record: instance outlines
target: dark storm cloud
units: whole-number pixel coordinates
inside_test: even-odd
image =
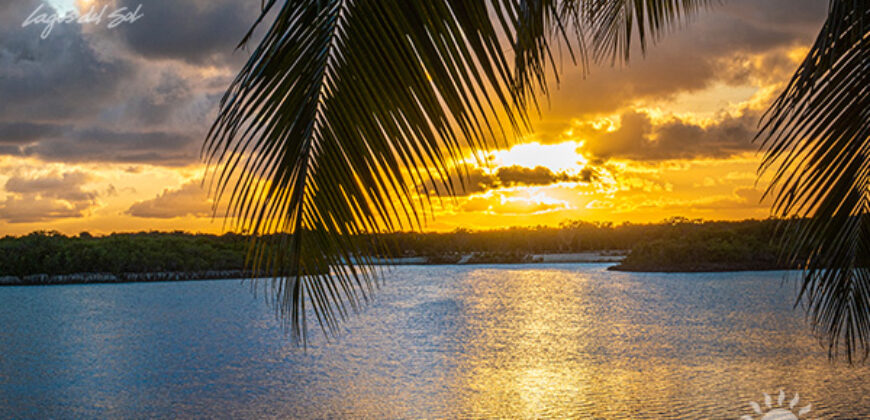
[[[166,123],[181,109],[188,105],[194,96],[190,82],[172,71],[163,71],[154,85],[144,94],[134,96],[128,99],[123,106],[125,116],[147,126]]]
[[[90,130],[68,132],[64,136],[41,141],[34,145],[22,148],[21,153],[27,156],[33,156],[50,161],[79,162],[98,162],[103,161],[114,162],[149,163],[167,165],[185,165],[198,159],[199,145],[202,140],[187,133],[165,132],[121,132],[102,129],[88,129]]]
[[[120,0],[119,5],[134,9],[141,3],[146,13],[140,22],[120,28],[120,33],[131,50],[147,58],[180,60],[194,64],[241,62],[248,54],[244,51],[235,51],[236,47],[259,15],[260,1],[219,0]]]
[[[0,144],[0,156],[4,155],[13,156],[17,156],[21,155],[20,147],[16,146],[9,146]]]
[[[744,0],[726,2],[721,7],[724,12],[736,17],[761,25],[774,26],[784,31],[790,30],[799,33],[805,33],[809,30],[819,30],[819,24],[827,12],[828,2],[816,0],[767,0],[763,1]]]
[[[70,129],[69,125],[48,124],[21,122],[14,122],[8,123],[0,122],[0,145],[15,145],[24,144],[37,141],[43,138],[60,135],[66,130]]]
[[[759,116],[757,112],[746,112],[739,116],[727,116],[715,123],[703,127],[699,125],[674,118],[661,124],[654,124],[646,113],[628,112],[622,115],[620,128],[611,132],[592,130],[583,133],[590,137],[582,149],[599,159],[618,158],[644,161],[678,159],[713,158],[725,158],[751,151],[757,150],[759,146],[752,142],[756,132],[755,128]]]
[[[129,162],[165,165],[184,165],[197,162],[200,144],[219,93],[195,84],[208,83],[208,79],[191,79],[183,73],[181,67],[146,61],[120,52],[115,44],[107,42],[107,37],[118,36],[116,28],[141,25],[142,21],[85,35],[78,24],[58,24],[46,39],[40,38],[41,26],[21,27],[21,23],[38,5],[39,1],[22,1],[4,5],[0,20],[0,155],[30,156],[52,161]]]
[[[68,121],[78,118],[86,118],[99,111],[104,102],[112,97],[121,81],[132,73],[132,67],[122,60],[100,54],[82,34],[80,25],[56,25],[48,39],[40,39],[41,25],[22,27],[22,22],[41,3],[35,0],[7,3],[0,17],[0,99],[0,121]]]

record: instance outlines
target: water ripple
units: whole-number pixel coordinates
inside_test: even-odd
[[[386,285],[369,308],[346,324],[342,337],[330,344],[317,336],[307,351],[292,346],[268,308],[237,281],[21,288],[0,288],[0,355],[0,417],[364,418],[571,418],[638,419],[731,418],[754,414],[749,402],[764,404],[764,394],[800,392],[801,406],[813,403],[812,417],[870,418],[870,386],[865,380],[869,369],[829,363],[798,312],[792,311],[794,288],[781,282],[784,273],[636,274],[607,272],[604,265],[563,265],[521,266],[401,267],[389,272]]]

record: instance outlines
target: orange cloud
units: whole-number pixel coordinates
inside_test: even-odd
[[[559,200],[535,198],[513,197],[502,194],[493,194],[486,196],[477,196],[469,198],[461,208],[462,211],[469,212],[479,212],[503,215],[521,215],[542,213],[557,210],[565,209],[569,207],[568,203]]]
[[[5,200],[0,203],[0,218],[12,223],[27,223],[48,221],[53,219],[85,217],[93,207],[98,204],[97,200],[98,194],[93,191],[86,190],[82,187],[93,179],[89,174],[77,172],[53,173],[29,177],[24,175],[16,175],[9,178],[4,187],[7,192]]]
[[[154,198],[134,203],[125,213],[129,215],[141,218],[159,218],[163,219],[187,216],[208,217],[212,215],[212,203],[206,192],[197,181],[191,181],[174,190],[167,189]]]

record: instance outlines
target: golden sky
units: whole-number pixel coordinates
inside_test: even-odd
[[[567,220],[651,222],[674,216],[711,219],[763,218],[769,215],[768,203],[759,201],[766,183],[755,176],[760,157],[752,141],[759,117],[801,59],[826,14],[824,2],[813,0],[734,0],[703,14],[653,47],[644,58],[638,53],[627,66],[595,66],[586,77],[566,63],[562,82],[543,103],[532,134],[514,140],[511,148],[491,151],[483,168],[472,164],[471,183],[461,198],[439,202],[429,230],[479,229],[521,225],[555,225]],[[37,0],[24,0],[0,5],[0,193],[0,234],[21,234],[36,230],[56,230],[66,233],[152,230],[223,231],[222,220],[212,218],[211,202],[201,184],[204,168],[198,153],[221,93],[245,59],[245,52],[233,49],[255,16],[259,3],[230,0],[154,0],[143,3],[145,16],[140,21],[110,29],[76,24],[57,26],[48,39],[40,40],[41,28],[20,26],[38,4]],[[135,6],[139,1],[116,0],[116,4]],[[55,0],[71,8],[73,1]]]

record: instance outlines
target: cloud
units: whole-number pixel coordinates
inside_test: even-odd
[[[85,31],[77,24],[57,25],[48,40],[39,39],[40,26],[21,28],[21,22],[40,4],[38,0],[3,2],[0,18],[0,126],[0,154],[37,157],[53,161],[126,162],[174,165],[198,163],[198,148],[212,119],[218,98],[249,53],[234,48],[259,14],[259,2],[228,0],[151,0],[143,3],[144,17],[132,24]],[[556,138],[545,131],[561,131],[570,119],[585,115],[616,112],[640,100],[652,101],[711,86],[718,81],[737,84],[752,78],[779,78],[793,67],[782,48],[810,41],[825,15],[825,6],[814,0],[733,0],[702,15],[685,28],[668,36],[643,59],[637,53],[631,64],[623,69],[596,68],[586,80],[576,70],[567,70],[560,93],[552,95],[552,110],[545,110],[548,119],[539,125],[541,142]],[[472,180],[469,192],[484,191],[490,183],[485,175]],[[115,5],[135,8],[141,0],[115,0]],[[154,142],[149,149],[144,142]]]
[[[86,34],[79,24],[57,24],[47,39],[40,39],[42,24],[22,28],[21,23],[41,2],[34,0],[25,0],[11,5],[5,4],[0,19],[0,100],[0,155],[29,156],[49,161],[72,162],[128,162],[175,166],[197,163],[201,144],[212,120],[217,102],[234,70],[229,68],[215,70],[211,64],[192,66],[181,63],[188,61],[144,58],[124,44],[123,29],[138,27],[151,31],[148,23],[142,20],[112,29],[101,27],[89,28]],[[202,1],[194,5],[190,2],[146,3],[144,8],[155,14],[158,8],[177,10],[179,14],[195,6],[199,11],[191,17],[206,19],[212,11],[224,13],[235,3],[245,4],[247,9],[257,9],[245,2],[224,2],[220,4]],[[221,38],[225,30],[214,30],[211,38]],[[179,45],[185,44],[185,38],[180,35],[172,41]],[[184,27],[197,28],[196,22],[185,22]],[[225,50],[233,51],[234,44],[229,43]],[[158,38],[165,34],[151,33]]]
[[[538,166],[534,168],[528,168],[521,166],[516,165],[512,166],[498,168],[495,178],[499,181],[502,186],[512,186],[516,185],[537,186],[548,185],[560,182],[582,182],[586,183],[593,182],[598,176],[592,168],[584,168],[579,175],[570,175],[565,172],[555,173],[548,168],[542,166]]]
[[[247,52],[239,51],[235,48],[259,16],[259,2],[231,0],[151,0],[144,4],[144,17],[134,24],[121,26],[119,31],[130,50],[149,59],[174,59],[197,65],[212,64],[221,65],[234,62],[239,63],[247,58]],[[141,0],[119,0],[119,6],[134,9],[140,4]]]
[[[585,168],[575,175],[564,172],[556,173],[543,166],[537,166],[533,168],[529,168],[517,165],[497,168],[493,174],[486,173],[480,168],[472,167],[467,169],[468,173],[462,173],[465,177],[464,188],[460,181],[460,175],[456,172],[450,172],[450,176],[458,195],[463,196],[506,187],[527,186],[544,186],[562,182],[569,182],[592,183],[599,179],[599,173],[594,168]],[[437,182],[437,193],[446,195],[447,191],[446,186],[441,182]],[[435,189],[430,186],[430,192],[436,193]]]
[[[96,199],[96,193],[83,191],[80,186],[91,180],[90,176],[81,172],[70,172],[59,175],[55,174],[41,177],[31,178],[26,178],[18,176],[13,177],[8,180],[5,186],[7,192],[23,194],[31,194],[71,201],[84,201]]]
[[[627,203],[623,207],[623,211],[630,211],[640,208],[649,208],[664,209],[672,211],[687,210],[710,212],[720,212],[732,210],[762,210],[768,208],[768,204],[762,203],[763,191],[752,187],[737,187],[729,194],[724,194],[698,198],[694,199],[671,199],[663,198],[647,200],[634,205]]]
[[[153,126],[170,122],[177,112],[183,109],[195,99],[192,83],[177,72],[165,69],[153,79],[149,78],[139,82],[148,87],[147,92],[142,92],[131,97],[121,105],[122,115],[146,126]]]
[[[143,19],[113,29],[58,25],[46,41],[39,38],[40,27],[21,28],[21,21],[39,4],[38,0],[0,1],[0,155],[25,156],[52,162],[130,163],[130,174],[152,165],[177,166],[198,163],[199,150],[219,98],[249,52],[234,47],[257,16],[260,2],[228,0],[150,0],[143,3]],[[531,214],[565,209],[565,202],[513,197],[527,190],[512,187],[552,185],[561,182],[601,185],[617,176],[630,192],[656,197],[670,190],[667,181],[607,169],[606,159],[632,159],[655,166],[669,159],[724,158],[756,150],[751,141],[757,116],[751,110],[735,116],[719,116],[720,122],[702,126],[681,118],[663,121],[626,109],[648,107],[717,86],[771,86],[783,82],[794,68],[793,49],[811,43],[825,16],[827,3],[816,0],[730,0],[714,7],[649,50],[644,59],[637,52],[629,65],[612,70],[608,65],[593,68],[588,78],[567,66],[559,92],[553,91],[550,108],[543,106],[544,120],[536,126],[539,142],[566,141],[547,132],[561,133],[572,121],[622,113],[622,126],[614,133],[590,130],[581,152],[597,159],[595,166],[567,172],[535,166],[537,162],[522,160],[524,166],[507,166],[488,170],[470,169],[470,181],[460,194],[475,196],[462,202],[469,208],[489,214]],[[34,178],[13,173],[6,197],[0,196],[0,216],[3,220],[48,220],[86,215],[110,194],[101,186],[98,194],[89,190],[85,181],[63,171]],[[128,207],[127,214],[144,219],[211,215],[211,204],[197,183],[189,183]],[[731,184],[706,200],[721,200],[718,205],[751,206],[751,191],[730,191]],[[142,0],[97,0],[134,8]],[[606,207],[617,199],[598,193],[596,206]]]
[[[562,201],[540,200],[517,197],[510,197],[500,194],[494,194],[490,196],[478,196],[469,198],[461,207],[461,210],[467,212],[479,212],[503,215],[524,215],[541,213],[564,209],[568,208],[568,204]]]
[[[82,32],[81,26],[72,24],[57,24],[48,39],[40,39],[41,25],[34,25],[22,28],[21,23],[41,2],[34,0],[17,1],[0,15],[0,99],[0,120],[22,122],[69,121],[79,118],[87,118],[99,112],[103,103],[114,96],[120,83],[134,71],[133,67],[125,60],[100,52]]]
[[[683,201],[676,201],[668,204],[664,207],[676,209],[680,207],[687,207],[699,210],[710,211],[736,210],[754,208],[759,209],[768,207],[762,203],[763,191],[752,187],[736,187],[730,195],[720,195],[708,197],[704,197],[693,200]]]
[[[654,123],[647,113],[632,111],[622,114],[620,127],[612,132],[602,128],[598,129],[589,124],[581,128],[582,135],[590,137],[580,151],[589,153],[598,159],[616,158],[643,161],[653,161],[673,159],[726,158],[748,152],[758,150],[758,145],[752,142],[756,132],[756,126],[759,116],[758,112],[747,110],[737,116],[726,115],[719,121],[703,126],[674,117],[664,122]]]
[[[207,217],[212,215],[212,204],[205,191],[197,181],[191,181],[174,190],[167,189],[152,199],[138,202],[132,205],[125,213],[139,218],[159,218],[164,219],[188,216]]]
[[[535,125],[541,142],[560,142],[559,134],[572,119],[593,117],[619,112],[640,102],[654,104],[675,99],[678,95],[702,91],[720,84],[730,85],[758,85],[783,82],[797,66],[787,55],[794,47],[811,44],[827,15],[827,2],[812,0],[730,0],[716,5],[665,37],[643,55],[636,47],[629,64],[612,68],[608,63],[592,66],[589,76],[567,67],[559,88],[550,98],[549,107],[544,109],[544,121]]]
[[[155,131],[151,132],[135,132],[115,131],[102,128],[69,131],[58,137],[46,138],[33,145],[20,148],[19,155],[39,157],[44,160],[70,162],[104,162],[149,163],[161,165],[185,165],[197,160],[201,140],[188,133]]]
[[[69,128],[68,126],[53,124],[48,124],[24,122],[16,122],[6,123],[0,122],[0,145],[18,145],[33,142],[45,137],[55,136],[59,135]]]
[[[84,173],[76,171],[63,173],[53,173],[32,177],[17,175],[10,178],[5,185],[6,195],[4,201],[0,201],[0,218],[11,223],[31,223],[63,218],[76,218],[85,217],[93,207],[97,205],[98,193],[84,190],[82,186],[91,181],[91,177]]]

